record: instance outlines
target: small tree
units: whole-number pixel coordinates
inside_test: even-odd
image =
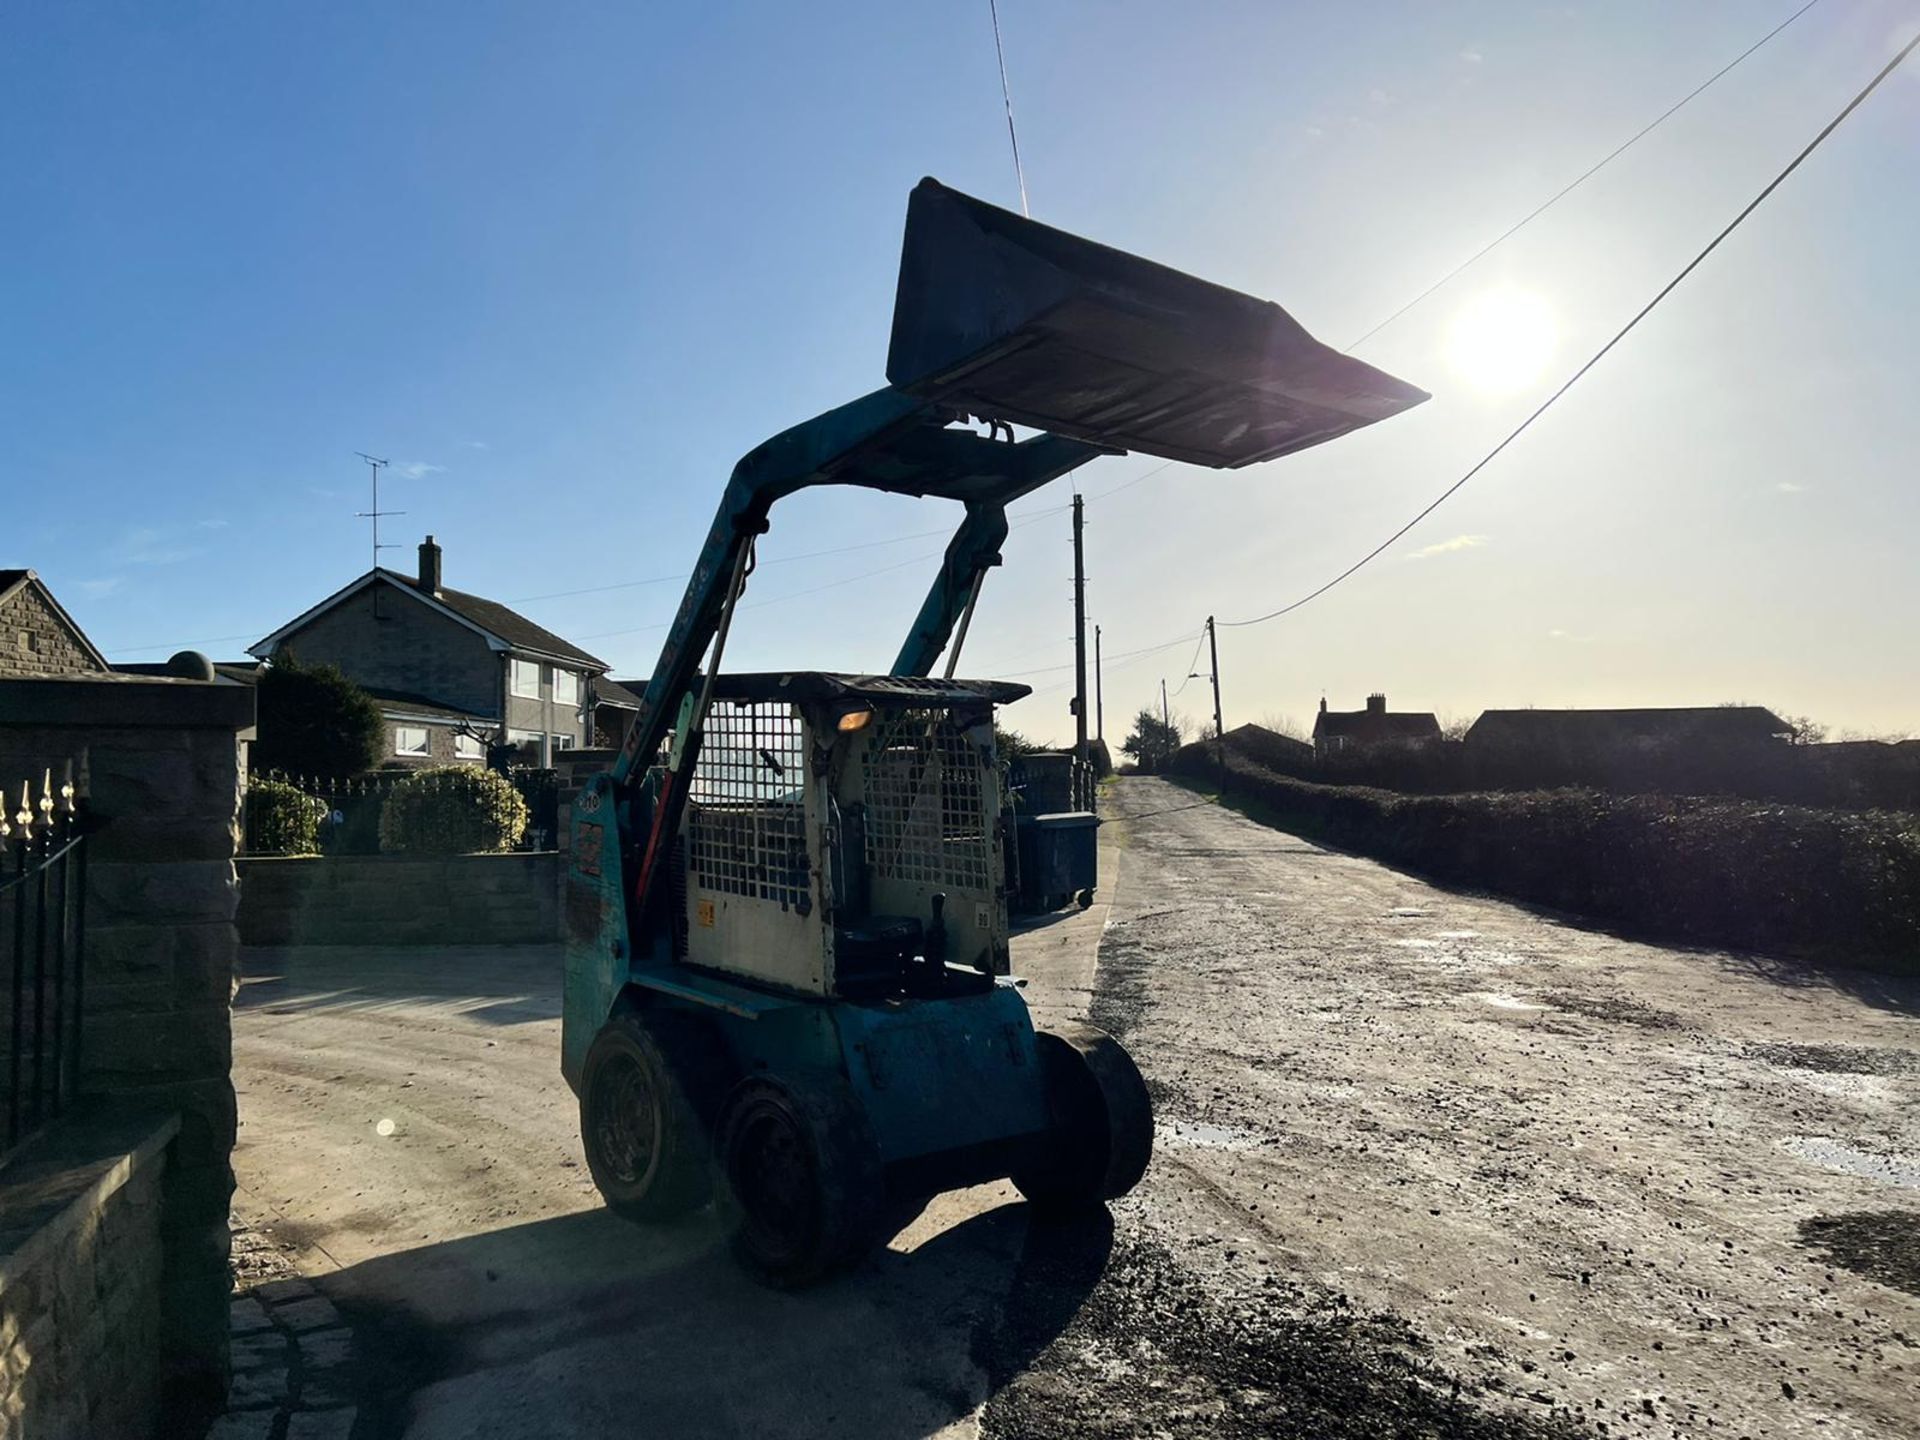
[[[1003,761],[1032,752],[1039,748],[1019,732],[1003,727],[996,723],[994,729],[996,751],[999,759]]]
[[[1827,737],[1828,727],[1810,717],[1802,716],[1782,716],[1789,729],[1789,743],[1796,745],[1812,745],[1822,743]]]
[[[1183,742],[1182,728],[1177,719],[1169,724],[1149,709],[1143,708],[1136,716],[1131,735],[1121,744],[1121,750],[1134,759],[1141,770],[1152,772],[1164,769]]]
[[[378,762],[385,747],[385,724],[376,703],[334,665],[304,666],[289,652],[284,652],[262,671],[257,685],[256,738],[251,762],[254,770],[277,770],[326,779],[346,778],[367,771]]]

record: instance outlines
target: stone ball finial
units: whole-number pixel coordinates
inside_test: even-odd
[[[170,676],[211,682],[217,678],[213,663],[204,653],[190,650],[174,653],[167,662],[166,673]]]

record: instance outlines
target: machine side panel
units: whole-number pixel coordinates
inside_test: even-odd
[[[935,1153],[1000,1142],[1046,1129],[1047,1116],[1031,1021],[1023,999],[1011,985],[1002,983],[984,994],[936,1001],[901,1001],[872,1005],[842,1005],[834,1009],[849,1078],[864,1103],[885,1161],[890,1164]]]
[[[621,850],[609,775],[601,774],[591,779],[574,802],[568,869],[563,900],[565,963],[563,990],[562,1071],[571,1086],[578,1088],[586,1053],[629,977]]]

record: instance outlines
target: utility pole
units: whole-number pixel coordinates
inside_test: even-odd
[[[1073,498],[1073,525],[1075,640],[1075,697],[1073,709],[1076,721],[1076,756],[1083,765],[1088,761],[1085,585],[1083,542],[1084,511],[1083,498],[1077,491]]]
[[[1217,740],[1224,740],[1224,727],[1220,691],[1217,639],[1214,617],[1208,616],[1207,626],[1210,654],[1211,675],[1214,703],[1214,715]]]
[[[1166,681],[1163,677],[1161,681],[1162,709],[1163,726],[1171,731],[1170,712],[1166,685]]]
[[[1103,700],[1103,693],[1101,651],[1101,626],[1095,625],[1095,680],[1096,738],[1104,743]]]
[[[384,515],[401,515],[407,512],[385,512],[380,509],[378,490],[380,470],[389,464],[389,460],[374,457],[364,452],[355,452],[357,456],[369,465],[372,479],[372,508],[367,512],[358,512],[358,518],[369,518],[372,523],[372,549],[374,566],[378,568],[380,551],[385,548],[398,548],[393,546],[383,546],[379,539],[379,519]]]

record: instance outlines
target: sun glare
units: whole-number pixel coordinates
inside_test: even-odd
[[[1539,378],[1558,341],[1554,313],[1544,298],[1534,292],[1510,287],[1483,292],[1465,305],[1454,317],[1447,336],[1447,360],[1454,373],[1477,389],[1500,395],[1521,389]]]

